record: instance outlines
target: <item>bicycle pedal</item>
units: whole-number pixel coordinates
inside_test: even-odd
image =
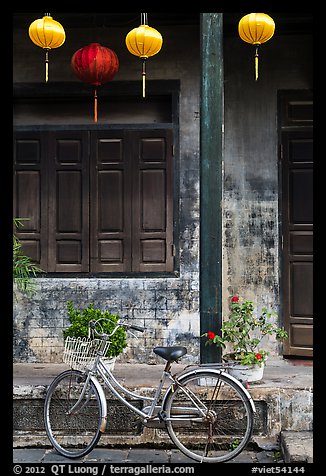
[[[132,423],[131,422],[131,426],[130,424],[131,428],[135,428],[139,426],[139,424],[140,424],[142,423],[140,419],[138,419]]]
[[[153,418],[155,419],[150,419],[145,422],[143,422],[143,425],[146,427],[152,428],[163,429],[165,428],[165,422],[161,420],[157,419],[159,418]]]

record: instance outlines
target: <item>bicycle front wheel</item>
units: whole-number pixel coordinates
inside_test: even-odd
[[[251,437],[253,429],[253,410],[248,397],[240,384],[236,383],[226,375],[221,374],[207,370],[196,370],[178,380],[179,384],[173,384],[166,398],[164,407],[166,419],[166,426],[169,436],[178,448],[187,456],[197,461],[215,463],[228,461],[238,455],[247,445]]]
[[[84,456],[90,452],[97,443],[101,435],[101,425],[103,424],[101,399],[95,385],[90,381],[80,402],[76,405],[84,388],[86,379],[86,375],[77,370],[70,369],[58,375],[50,385],[46,395],[44,409],[44,418],[46,433],[51,443],[58,452],[62,455],[69,458],[78,458]]]

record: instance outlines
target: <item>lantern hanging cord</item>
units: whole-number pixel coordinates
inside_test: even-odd
[[[96,124],[98,119],[97,108],[98,97],[97,94],[97,89],[95,86],[94,91],[94,121]]]
[[[146,58],[142,58],[142,85],[143,99],[145,96],[145,88],[146,72]]]
[[[48,55],[49,49],[47,48],[45,48],[45,81],[47,84],[48,80],[48,70],[49,60]]]
[[[257,82],[258,78],[258,58],[259,56],[258,51],[259,45],[256,45],[255,52],[255,79]]]
[[[147,13],[141,13],[141,24],[144,25],[148,25],[148,22]]]

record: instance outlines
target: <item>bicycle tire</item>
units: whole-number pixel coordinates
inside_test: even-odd
[[[240,383],[238,384],[226,375],[206,370],[196,370],[178,378],[178,384],[173,384],[167,392],[163,407],[166,420],[166,429],[171,439],[179,450],[192,459],[200,462],[213,463],[225,462],[234,458],[247,446],[253,431],[253,410],[249,399]],[[202,406],[203,416],[198,409],[198,406]],[[198,404],[194,404],[197,399]],[[179,409],[184,406],[184,410]]]
[[[85,374],[78,370],[69,369],[63,372],[56,377],[50,385],[47,391],[44,406],[44,420],[46,433],[51,443],[58,453],[66,457],[74,459],[82,457],[89,453],[96,445],[101,435],[102,413],[102,406],[99,394],[94,384],[90,381],[87,391],[84,396],[83,403],[74,413],[69,415],[68,411],[71,409],[78,399],[84,386],[85,380]]]

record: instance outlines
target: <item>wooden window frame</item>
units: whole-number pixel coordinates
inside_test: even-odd
[[[101,132],[72,130],[34,132],[28,131],[26,137],[37,135],[42,138],[42,147],[49,150],[43,153],[44,159],[40,166],[42,173],[41,185],[43,201],[41,205],[42,223],[42,238],[38,237],[42,252],[42,260],[38,263],[46,271],[48,276],[61,274],[68,275],[115,275],[138,276],[151,274],[156,275],[176,275],[173,236],[173,226],[175,222],[173,218],[173,164],[174,160],[172,156],[173,144],[173,130],[164,128],[166,135],[169,152],[169,165],[166,178],[169,198],[168,203],[169,227],[167,235],[166,253],[167,261],[165,268],[163,263],[135,264],[140,255],[139,247],[134,243],[137,232],[136,226],[127,237],[127,246],[132,247],[131,243],[134,242],[133,248],[130,252],[130,260],[124,263],[124,266],[96,266],[97,253],[95,251],[97,245],[94,231],[98,228],[96,219],[97,213],[95,208],[97,188],[95,175],[98,168],[96,161],[90,164],[87,152],[83,151],[83,161],[76,168],[76,164],[61,164],[56,160],[49,163],[47,171],[45,163],[50,150],[52,156],[57,154],[55,142],[55,137],[62,141],[65,137],[84,137],[85,144],[87,142],[85,138],[89,135],[90,148],[94,147],[93,138],[97,135],[101,136]],[[56,227],[57,214],[55,197],[58,193],[58,180],[49,178],[60,174],[63,169],[63,174],[76,173],[77,169],[82,172],[83,196],[84,207],[82,211],[83,230],[79,234],[69,233],[60,234]],[[83,250],[81,262],[74,265],[62,263],[58,263],[55,257],[55,250],[58,245],[57,241],[61,236],[63,245],[76,238],[80,240]],[[110,130],[110,136],[115,137],[118,133],[138,139],[142,134],[146,136],[162,136],[162,129],[158,128],[138,129],[130,128]],[[136,165],[128,173],[128,186],[135,187],[137,181]],[[31,237],[29,230],[21,230],[18,234],[23,243],[28,241]],[[128,167],[134,162],[135,149],[128,153],[127,160]],[[49,242],[47,257],[44,249],[44,242]],[[134,211],[128,210],[129,215],[134,215]],[[135,205],[139,210],[139,202]],[[130,261],[133,255],[134,262]],[[90,198],[85,200],[85,195]],[[158,166],[154,164],[154,170]],[[48,146],[44,145],[47,140]],[[18,213],[17,208],[14,215]],[[104,136],[107,131],[103,131]],[[136,147],[136,141],[133,147]],[[155,238],[155,232],[152,237]]]
[[[117,277],[124,276],[129,277],[153,276],[158,277],[179,276],[179,250],[178,246],[179,234],[179,189],[178,185],[179,175],[179,160],[178,156],[179,144],[178,136],[180,80],[149,80],[147,84],[147,98],[149,102],[151,96],[157,98],[169,97],[171,102],[171,112],[169,122],[151,121],[147,123],[124,123],[103,124],[99,123],[95,125],[82,123],[77,125],[80,131],[105,130],[117,130],[123,128],[130,130],[139,129],[143,130],[170,129],[173,139],[173,149],[177,155],[173,157],[171,185],[174,194],[170,203],[172,216],[171,241],[172,264],[169,271],[160,271],[153,269],[142,269],[132,272],[121,271],[104,272],[100,271],[94,272],[81,270],[76,272],[66,271],[62,266],[60,270],[46,272],[46,276],[81,276],[90,277],[95,276],[102,277]],[[49,100],[70,101],[75,102],[90,97],[89,87],[83,83],[74,81],[70,82],[54,82],[50,84],[36,83],[13,83],[14,104],[36,102],[45,103]],[[101,88],[101,97],[110,100],[117,100],[120,96],[124,102],[127,97],[139,98],[139,81],[115,81],[110,84],[110,88]],[[45,124],[39,123],[33,125],[28,122],[15,124],[14,118],[14,131],[21,132],[50,131],[66,131],[75,130],[76,126],[65,123],[55,124]],[[42,203],[46,203],[47,198],[43,195],[47,193],[48,185],[44,176],[42,186]],[[42,212],[42,223],[47,223],[49,206],[47,202],[46,210]],[[24,242],[32,235],[21,230],[18,234]],[[48,265],[43,256],[44,270]],[[92,260],[93,250],[90,254],[90,260]]]

